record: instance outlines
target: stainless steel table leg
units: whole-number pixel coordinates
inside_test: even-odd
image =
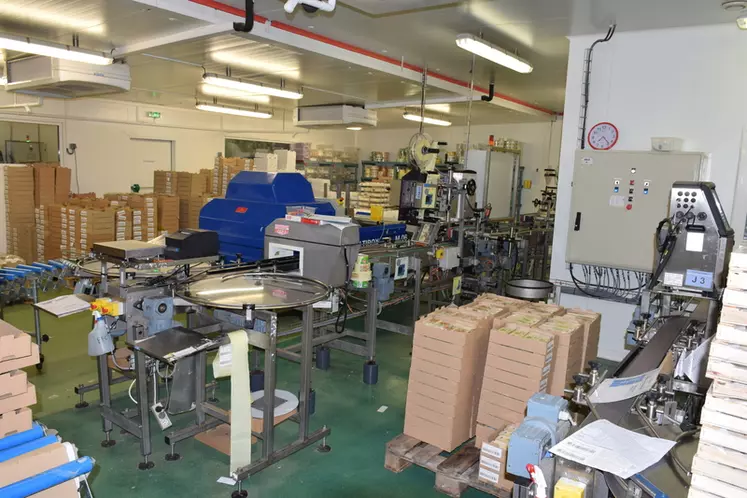
[[[311,387],[311,369],[313,345],[313,321],[314,311],[312,306],[307,306],[303,311],[303,327],[301,347],[300,381],[299,402],[299,440],[304,440],[308,438],[309,430],[309,399]]]
[[[413,266],[415,270],[415,280],[413,302],[413,327],[419,318],[420,314],[421,281],[422,271],[422,261],[417,257],[413,257]]]
[[[267,332],[269,341],[268,347],[265,351],[265,377],[264,387],[265,405],[263,415],[263,437],[262,458],[267,458],[274,452],[274,396],[276,385],[276,361],[277,357],[276,353],[277,343],[277,316],[273,313],[269,323]]]
[[[101,355],[97,357],[97,363],[99,390],[100,407],[105,408],[111,408],[111,397],[110,372],[107,360],[107,355]],[[102,415],[102,419],[103,431],[106,439],[101,442],[102,447],[112,447],[116,441],[111,439],[111,433],[113,429],[113,424],[108,418]]]
[[[148,375],[146,365],[147,358],[145,354],[139,351],[135,352],[136,383],[138,398],[138,409],[139,413],[141,434],[140,443],[143,460],[137,467],[141,470],[147,470],[154,467],[154,462],[148,460],[151,453],[151,437],[150,430],[148,380]]]

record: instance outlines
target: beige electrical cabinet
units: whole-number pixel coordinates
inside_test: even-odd
[[[652,273],[655,261],[655,233],[658,223],[668,215],[669,197],[672,185],[675,181],[698,180],[705,157],[702,153],[682,152],[654,152],[577,150],[574,171],[569,229],[567,242],[566,261],[575,264],[587,264]]]

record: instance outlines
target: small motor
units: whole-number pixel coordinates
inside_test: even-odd
[[[142,308],[144,318],[148,321],[148,335],[151,336],[180,324],[173,320],[174,310],[173,298],[168,297],[159,297],[157,298],[147,298],[143,299]]]
[[[538,393],[530,398],[527,405],[527,416],[510,438],[507,465],[507,471],[511,474],[529,479],[530,475],[527,469],[528,464],[539,466],[548,449],[555,445],[567,435],[570,429],[570,416],[568,412],[568,401],[560,397]]]

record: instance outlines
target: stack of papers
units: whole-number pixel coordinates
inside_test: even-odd
[[[37,303],[35,306],[40,309],[59,318],[67,316],[84,311],[89,311],[91,306],[89,302],[82,299],[75,295],[64,295],[45,301]]]

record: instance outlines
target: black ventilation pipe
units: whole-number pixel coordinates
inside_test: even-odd
[[[486,102],[490,102],[493,100],[494,96],[494,83],[491,82],[489,86],[489,95],[485,96],[484,94],[481,98],[481,100]]]
[[[254,0],[246,0],[245,5],[245,22],[234,22],[233,25],[234,30],[238,32],[249,33],[253,29],[254,23]]]

